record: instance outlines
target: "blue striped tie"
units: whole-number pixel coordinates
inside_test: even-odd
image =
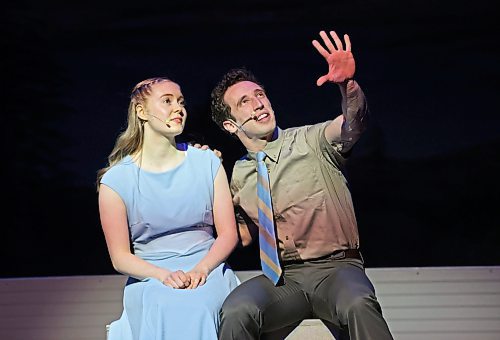
[[[258,178],[257,183],[258,205],[259,233],[260,255],[263,273],[276,285],[281,275],[282,271],[279,263],[274,228],[274,224],[272,204],[270,192],[269,178],[267,168],[264,162],[266,155],[263,151],[257,152],[257,162]]]

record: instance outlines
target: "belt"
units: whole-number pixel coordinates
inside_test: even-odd
[[[332,258],[337,259],[349,258],[363,260],[362,256],[359,250],[360,249],[348,249],[344,250],[338,251],[330,255]]]
[[[363,261],[363,259],[359,249],[348,249],[344,250],[339,250],[327,255],[316,258],[314,258],[303,260],[301,259],[284,261],[283,264],[284,265],[292,264],[301,263],[318,260],[330,259],[335,260],[339,260],[348,258],[353,259],[357,259]]]

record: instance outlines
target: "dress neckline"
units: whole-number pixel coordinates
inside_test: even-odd
[[[180,151],[184,153],[184,157],[181,162],[178,163],[178,164],[171,168],[163,171],[157,171],[159,172],[154,171],[146,170],[140,167],[133,159],[131,155],[127,155],[127,161],[130,161],[136,168],[142,172],[153,175],[160,175],[169,173],[174,171],[181,167],[184,163],[185,164],[187,159],[190,152],[190,148],[188,147],[186,151]]]

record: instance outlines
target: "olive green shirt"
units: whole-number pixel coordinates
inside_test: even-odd
[[[277,138],[267,144],[263,151],[267,154],[265,161],[269,171],[273,209],[276,226],[278,244],[283,261],[312,259],[330,254],[337,250],[359,248],[359,237],[353,204],[347,182],[341,170],[346,159],[341,152],[343,143],[330,144],[325,137],[325,129],[330,121],[317,124],[282,130],[277,127]],[[250,229],[255,228],[258,223],[256,153],[249,152],[246,157],[236,162],[232,173],[231,186],[238,222],[248,225]],[[354,143],[363,129],[364,124],[354,123],[355,119],[349,119],[354,124],[345,124],[344,128],[354,133],[355,138],[345,137]],[[358,91],[358,101],[353,102],[355,106],[359,104],[365,106],[363,93]],[[350,108],[357,112],[358,108]]]

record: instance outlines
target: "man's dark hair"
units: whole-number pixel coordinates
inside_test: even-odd
[[[250,71],[245,68],[235,68],[226,73],[212,91],[211,96],[211,105],[212,119],[222,130],[226,131],[223,126],[223,122],[229,119],[235,119],[231,114],[231,109],[224,101],[224,95],[229,87],[237,83],[244,81],[250,81],[257,84],[263,88],[263,86]]]

